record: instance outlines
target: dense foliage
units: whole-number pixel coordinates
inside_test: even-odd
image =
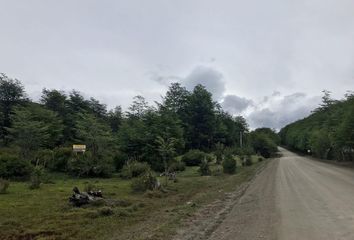
[[[214,159],[211,154],[215,152],[218,164],[222,162],[224,148],[234,149],[234,154],[254,154],[252,143],[257,142],[255,137],[248,138],[248,125],[242,116],[235,117],[224,111],[217,102],[213,101],[211,93],[202,85],[197,85],[191,92],[178,83],[172,83],[161,102],[150,106],[142,96],[136,96],[127,111],[123,112],[120,106],[108,111],[106,105],[101,103],[96,98],[86,98],[79,92],[74,90],[69,93],[54,89],[43,89],[39,103],[27,98],[22,83],[1,73],[0,78],[0,149],[11,149],[11,155],[0,156],[0,176],[5,178],[23,176],[30,176],[34,168],[38,166],[50,171],[56,171],[68,173],[77,176],[92,176],[107,177],[116,171],[122,171],[122,175],[128,178],[135,174],[134,169],[150,167],[155,171],[159,171],[184,170],[185,165],[200,165],[203,161],[210,161]],[[72,152],[72,144],[86,144],[87,150],[84,154]],[[266,131],[267,136],[274,142],[273,135]],[[176,160],[176,156],[182,156],[182,161]],[[264,153],[257,148],[256,152]],[[204,167],[209,164],[204,162]],[[240,135],[243,139],[241,144]],[[143,165],[136,164],[143,162]]]
[[[306,118],[295,122],[284,127],[279,134],[282,144],[295,150],[307,153],[311,153],[315,156],[320,158],[347,161],[347,160],[354,161],[354,96],[352,93],[348,93],[343,100],[334,100],[330,97],[330,93],[324,90],[323,102],[311,115]]]

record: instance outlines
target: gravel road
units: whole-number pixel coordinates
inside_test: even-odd
[[[271,161],[267,166],[251,183],[244,194],[226,216],[222,222],[209,237],[210,240],[229,240],[233,239],[244,240],[262,239],[301,240],[325,240],[354,239],[354,170],[316,161],[309,158],[300,156],[284,149],[280,148],[282,157]]]

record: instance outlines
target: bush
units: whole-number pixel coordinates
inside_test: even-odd
[[[46,166],[50,164],[53,160],[54,154],[52,150],[47,149],[43,149],[38,151],[35,156],[35,164],[37,165]]]
[[[107,177],[111,176],[111,175],[114,170],[114,168],[112,160],[109,156],[103,156],[98,160],[93,158],[90,152],[88,151],[84,153],[86,154],[78,154],[72,157],[68,163],[68,172],[72,175],[79,177],[84,177],[82,176],[91,177]]]
[[[202,161],[200,165],[199,172],[200,172],[202,176],[206,176],[211,174],[210,168],[209,166],[209,162],[205,159],[203,160]]]
[[[231,153],[227,153],[225,156],[225,158],[223,162],[222,163],[223,168],[223,172],[229,174],[234,174],[236,171],[236,162],[232,154]]]
[[[251,166],[253,164],[252,160],[250,156],[247,156],[245,159],[245,166]]]
[[[1,154],[0,157],[0,177],[5,179],[12,178],[28,178],[30,175],[32,171],[32,166],[29,161],[23,160],[18,157],[18,156],[10,154]]]
[[[151,171],[147,171],[142,175],[137,178],[133,179],[131,186],[133,192],[144,192],[148,190],[153,190],[157,188],[159,184],[157,179],[153,174]]]
[[[262,162],[263,161],[263,157],[258,157],[258,162]]]
[[[277,147],[276,143],[272,141],[272,139],[268,136],[264,134],[260,133],[260,134],[253,133],[251,136],[251,144],[256,152],[265,158],[269,158],[270,157],[277,152]]]
[[[30,184],[29,188],[32,189],[36,189],[40,188],[40,186],[42,182],[42,178],[44,174],[44,168],[40,166],[36,166],[33,171],[31,175],[30,182]]]
[[[8,180],[2,179],[0,177],[0,194],[4,194],[7,193],[7,188],[8,190],[9,184],[10,184]]]
[[[120,176],[125,179],[129,179],[132,178],[137,177],[149,171],[151,171],[149,164],[145,162],[132,161],[128,161],[124,166],[121,172]]]
[[[185,163],[180,161],[175,161],[177,162],[174,162],[171,164],[169,168],[169,172],[174,172],[183,171],[187,168],[186,167]]]
[[[49,163],[48,161],[48,165],[47,165],[50,170],[57,171],[65,172],[67,170],[67,166],[69,161],[72,157],[73,153],[72,154],[72,149],[67,147],[61,147],[59,148],[55,148],[53,151],[53,157]]]
[[[197,166],[201,164],[203,162],[201,161],[205,159],[209,162],[213,160],[213,157],[209,154],[206,153],[199,150],[191,150],[189,151],[183,155],[182,160],[187,166]]]
[[[221,176],[223,172],[223,169],[221,165],[217,165],[215,169],[212,171],[212,175],[215,176]]]
[[[118,171],[122,169],[128,160],[128,155],[124,153],[120,152],[116,152],[114,155],[113,160],[116,171]]]
[[[233,154],[235,155],[242,156],[247,155],[251,155],[255,153],[253,148],[250,146],[245,146],[241,148],[239,147],[238,147],[233,150]]]

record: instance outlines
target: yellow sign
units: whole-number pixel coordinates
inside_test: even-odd
[[[86,145],[73,145],[73,151],[76,152],[85,152],[86,150]]]

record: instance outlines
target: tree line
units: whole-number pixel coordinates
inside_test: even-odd
[[[273,130],[267,129],[261,129],[251,132],[245,119],[241,116],[235,117],[224,111],[220,105],[212,99],[212,95],[203,85],[197,85],[191,92],[178,83],[172,83],[162,100],[151,106],[143,96],[136,96],[127,111],[123,111],[120,105],[109,111],[106,105],[94,98],[86,98],[79,92],[75,90],[69,92],[53,89],[43,89],[39,103],[27,98],[24,87],[20,81],[1,74],[0,79],[0,177],[20,177],[26,175],[31,167],[40,165],[49,170],[69,173],[78,176],[108,176],[121,169],[129,161],[146,162],[154,171],[164,171],[168,161],[178,155],[183,155],[191,151],[196,150],[207,153],[214,153],[216,157],[222,158],[223,153],[227,148],[235,154],[246,155],[258,153],[268,157],[276,151],[277,136]],[[85,144],[87,148],[86,154],[72,154],[72,144]],[[242,146],[240,141],[243,137]]]
[[[330,92],[324,90],[324,95],[322,99],[322,103],[318,108],[313,111],[311,115],[301,120],[295,122],[284,127],[279,134],[282,144],[292,149],[306,153],[312,153],[314,156],[325,159],[344,161],[354,161],[354,93],[348,92],[342,100],[336,100],[332,98]]]

